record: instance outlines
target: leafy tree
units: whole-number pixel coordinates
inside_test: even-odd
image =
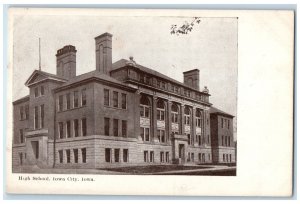
[[[190,22],[185,21],[182,26],[178,26],[175,24],[171,25],[171,35],[176,34],[176,35],[187,34],[191,32],[192,31],[195,24],[199,24],[201,22],[200,17],[194,17],[192,21]]]

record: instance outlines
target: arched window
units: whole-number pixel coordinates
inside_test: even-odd
[[[184,110],[184,113],[185,125],[189,126],[191,122],[190,123],[191,119],[190,121],[191,116],[191,112],[189,107],[186,106]]]
[[[179,110],[177,105],[176,104],[172,104],[171,109],[171,117],[172,123],[178,123],[178,118]]]
[[[197,108],[196,111],[196,115],[195,113],[196,117],[196,127],[200,127],[201,128],[202,127],[202,123],[203,119],[202,120],[203,115],[200,109]]]
[[[158,100],[157,105],[157,120],[165,121],[165,106],[163,101],[162,100]]]
[[[142,96],[140,100],[140,115],[141,117],[150,118],[150,103],[147,97],[146,96]]]

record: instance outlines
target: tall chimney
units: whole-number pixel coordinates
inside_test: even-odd
[[[107,74],[109,75],[110,70],[111,72],[112,64],[112,34],[108,33],[104,33],[95,38],[96,52],[96,70],[97,70],[101,73]]]
[[[199,90],[199,86],[200,80],[199,75],[199,71],[198,69],[194,69],[189,71],[183,72],[184,78],[184,84],[192,88]]]
[[[61,49],[57,50],[56,58],[57,60],[57,76],[62,77],[60,78],[68,79],[68,80],[74,77],[76,77],[76,53],[77,51],[75,47],[76,46],[68,45],[66,46],[65,46]]]

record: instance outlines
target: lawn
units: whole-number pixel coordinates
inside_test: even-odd
[[[132,174],[142,174],[153,173],[171,171],[181,170],[185,170],[202,169],[208,168],[210,167],[192,166],[173,165],[151,165],[147,166],[136,166],[128,167],[110,168],[104,168],[99,170],[105,170],[118,172],[122,172]]]

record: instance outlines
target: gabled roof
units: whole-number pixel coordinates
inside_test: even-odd
[[[48,79],[61,82],[65,82],[68,80],[59,77],[56,75],[39,70],[35,70],[30,76],[26,82],[25,83],[26,86],[28,86],[34,83]],[[39,79],[37,80],[35,82],[35,79]]]
[[[140,69],[142,71],[150,74],[172,82],[178,85],[183,86],[187,88],[191,89],[198,92],[202,92],[198,90],[188,86],[185,84],[174,79],[159,72],[152,70],[154,69],[148,68],[139,64],[135,63],[135,65],[133,67]],[[131,61],[124,59],[120,59],[112,64],[112,71],[114,71],[123,67],[128,66],[131,62]]]
[[[226,116],[231,117],[233,118],[234,116],[219,109],[212,106],[211,106],[209,111],[211,115],[212,114],[222,115]]]
[[[96,79],[103,80],[109,83],[113,83],[118,85],[132,89],[132,87],[131,87],[126,84],[111,77],[106,74],[100,73],[99,71],[95,70],[90,72],[82,74],[68,80],[68,81],[57,88],[55,89],[58,90],[67,86],[70,86],[74,84],[79,83],[86,80],[92,79]]]

